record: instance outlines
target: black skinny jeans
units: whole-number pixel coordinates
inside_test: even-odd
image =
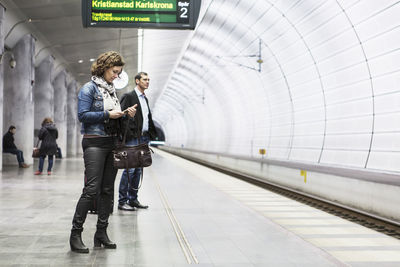
[[[118,170],[113,167],[113,157],[112,150],[114,149],[116,139],[112,137],[101,137],[97,138],[83,138],[82,142],[82,146],[84,154],[84,158],[86,182],[81,196],[77,204],[72,224],[72,230],[82,230],[89,208],[92,206],[94,199],[97,199],[98,217],[97,228],[106,228],[108,224],[108,219],[111,212],[111,207],[114,191],[114,182]]]

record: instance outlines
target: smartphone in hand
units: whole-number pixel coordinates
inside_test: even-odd
[[[126,109],[123,111],[122,111],[124,114],[128,114],[128,108]],[[136,103],[134,106],[131,106],[136,109],[137,105]]]

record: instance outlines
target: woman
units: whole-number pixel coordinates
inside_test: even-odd
[[[33,174],[38,175],[42,174],[45,157],[48,156],[48,163],[47,174],[51,176],[51,172],[53,164],[53,160],[54,156],[57,152],[57,147],[56,140],[58,137],[58,132],[51,118],[46,117],[42,123],[42,127],[39,132],[38,137],[41,142],[39,153],[40,156],[39,161],[39,165],[38,170]]]
[[[93,64],[91,70],[92,76],[91,81],[85,84],[80,90],[78,97],[78,118],[82,123],[81,132],[83,135],[82,143],[86,180],[83,192],[77,204],[72,223],[72,227],[70,241],[71,250],[80,253],[88,253],[89,249],[83,244],[81,236],[83,227],[88,211],[91,206],[94,199],[97,200],[98,213],[97,228],[94,238],[94,247],[116,248],[116,244],[110,241],[106,231],[114,192],[114,183],[117,171],[113,166],[113,156],[112,152],[120,134],[119,127],[119,119],[126,113],[133,118],[136,112],[135,106],[130,107],[124,112],[121,111],[120,105],[114,88],[113,81],[120,74],[125,63],[120,55],[117,52],[111,51],[101,54]]]

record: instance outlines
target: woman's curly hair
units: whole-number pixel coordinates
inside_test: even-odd
[[[44,120],[43,120],[41,125],[44,126],[47,124],[53,124],[53,120],[49,117],[45,117]]]
[[[126,65],[121,55],[117,52],[113,51],[111,51],[100,54],[96,61],[92,64],[91,68],[91,72],[93,76],[95,76],[102,77],[106,69],[111,68],[115,66],[122,66]]]

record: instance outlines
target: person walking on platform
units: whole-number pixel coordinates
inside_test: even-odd
[[[145,90],[148,89],[150,80],[147,73],[141,72],[135,76],[136,87],[130,92],[123,95],[121,99],[121,107],[124,108],[137,104],[137,115],[133,118],[129,119],[126,145],[137,145],[143,143],[147,143],[156,137],[156,132],[149,106],[147,98],[145,95]],[[138,199],[138,192],[140,179],[143,169],[141,168],[129,169],[129,177],[127,174],[126,170],[124,170],[120,180],[119,191],[119,202],[118,209],[122,210],[131,211],[137,208],[147,209],[149,207],[140,203]]]
[[[56,140],[58,137],[58,131],[52,119],[47,117],[43,120],[41,128],[38,134],[38,137],[41,142],[39,153],[40,157],[39,158],[39,163],[38,170],[33,174],[38,175],[42,174],[44,163],[46,156],[48,156],[48,163],[47,174],[51,176],[51,171],[52,169],[54,156],[57,152],[57,145]]]
[[[17,148],[14,142],[14,135],[16,132],[16,127],[12,125],[9,128],[9,129],[5,135],[3,137],[3,153],[9,153],[13,154],[17,156],[17,160],[20,168],[27,168],[30,166],[26,164],[24,162],[23,152]]]
[[[77,204],[73,219],[70,240],[70,246],[72,251],[80,253],[89,253],[89,249],[84,244],[81,237],[85,220],[89,209],[96,198],[97,202],[98,214],[96,234],[94,236],[94,247],[100,247],[103,245],[105,248],[116,249],[116,244],[110,240],[107,234],[108,219],[110,214],[114,191],[114,182],[118,170],[113,165],[113,151],[120,134],[119,119],[126,113],[133,118],[136,112],[135,106],[131,106],[126,108],[125,112],[122,112],[113,83],[114,79],[118,77],[122,69],[125,64],[120,54],[114,51],[110,51],[100,55],[92,65],[91,70],[92,77],[90,82],[86,83],[80,90],[78,96],[78,118],[81,123],[81,132],[83,135],[82,144],[86,181],[84,185],[83,191]]]

